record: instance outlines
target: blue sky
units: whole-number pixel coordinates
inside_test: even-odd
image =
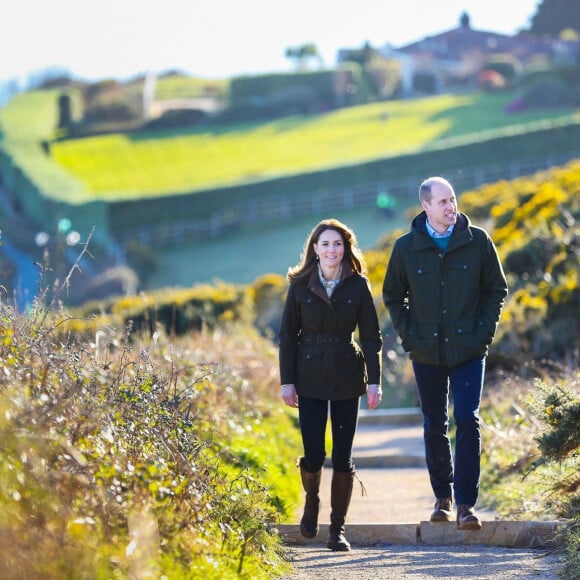
[[[290,70],[291,64],[284,56],[286,48],[312,42],[317,46],[326,66],[334,65],[338,48],[358,48],[368,41],[377,48],[388,43],[396,47],[455,27],[463,10],[470,15],[472,28],[512,34],[528,26],[540,0],[505,0],[499,4],[490,0],[355,0],[104,0],[94,1],[72,0],[4,0],[1,8],[2,30],[0,37],[0,81],[17,78],[23,83],[30,75],[51,68],[65,69],[74,76],[88,80],[107,78],[123,79],[148,71],[160,71],[176,68],[199,77],[218,78],[272,71]]]

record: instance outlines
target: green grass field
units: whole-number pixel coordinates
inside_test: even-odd
[[[473,135],[484,131],[507,130],[548,119],[570,117],[574,114],[568,110],[537,111],[506,114],[503,107],[516,95],[505,93],[493,95],[476,93],[469,95],[446,95],[414,100],[394,101],[349,108],[315,116],[286,118],[270,122],[176,131],[153,131],[134,134],[116,134],[54,143],[51,158],[84,185],[86,196],[104,200],[126,199],[191,191],[354,163],[421,150],[445,140]]]
[[[185,287],[200,283],[211,283],[218,280],[231,283],[250,283],[263,274],[272,273],[285,275],[289,267],[298,263],[304,242],[311,230],[320,219],[334,217],[344,222],[355,231],[360,246],[363,250],[373,248],[383,236],[398,228],[408,229],[409,225],[405,210],[402,206],[394,219],[389,219],[377,209],[363,209],[327,214],[321,213],[308,218],[281,223],[275,226],[267,225],[237,232],[214,239],[193,242],[177,247],[156,252],[159,260],[158,268],[147,283],[148,289],[176,286]]]

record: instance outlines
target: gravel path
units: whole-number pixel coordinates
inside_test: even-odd
[[[288,557],[294,567],[294,573],[283,578],[287,580],[296,580],[316,578],[322,580],[398,580],[402,578],[416,580],[428,580],[434,578],[471,578],[500,580],[529,578],[545,580],[557,580],[562,564],[558,556],[539,550],[473,546],[379,546],[368,548],[354,548],[351,552],[341,553],[332,552],[319,543],[288,550]]]

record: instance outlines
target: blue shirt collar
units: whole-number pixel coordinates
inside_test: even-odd
[[[427,218],[426,223],[426,228],[429,235],[433,238],[445,238],[451,236],[454,230],[455,224],[451,224],[444,233],[440,233],[434,230]]]

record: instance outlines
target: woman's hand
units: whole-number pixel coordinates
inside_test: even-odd
[[[298,398],[294,384],[287,384],[281,386],[282,393],[282,397],[286,405],[290,407],[297,408],[298,406]]]
[[[368,385],[367,392],[367,401],[368,409],[371,410],[375,408],[380,404],[382,397],[382,392],[381,385],[376,384],[374,385]]]

